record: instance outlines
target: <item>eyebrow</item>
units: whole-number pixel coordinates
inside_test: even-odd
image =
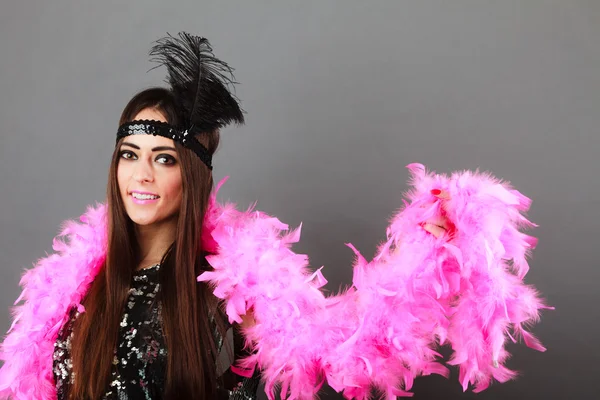
[[[177,150],[173,147],[167,146],[159,146],[151,149],[151,151],[155,152],[158,151],[163,151],[168,150],[175,151]],[[140,147],[132,143],[127,142],[123,142],[122,145],[123,146],[128,146],[138,150],[141,148]]]

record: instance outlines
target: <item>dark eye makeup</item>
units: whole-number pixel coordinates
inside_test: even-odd
[[[135,153],[129,150],[121,150],[119,153],[119,157],[127,160],[136,158],[136,157]]]
[[[160,154],[156,157],[155,161],[161,160],[165,160],[163,161],[159,161],[159,163],[167,165],[172,165],[176,163],[176,159],[172,156],[168,154]]]
[[[177,163],[176,158],[169,154],[161,153],[156,156],[155,161],[160,164],[167,165],[173,165]],[[123,150],[119,152],[119,157],[126,160],[133,160],[137,159],[137,155],[133,151],[127,150]]]

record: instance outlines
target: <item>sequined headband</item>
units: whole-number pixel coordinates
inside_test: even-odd
[[[203,145],[191,134],[189,129],[184,131],[180,131],[169,124],[165,122],[150,120],[138,120],[125,123],[118,128],[117,135],[117,142],[122,138],[132,135],[146,134],[155,136],[157,135],[174,140],[195,153],[208,168],[212,170],[212,157],[204,145]]]

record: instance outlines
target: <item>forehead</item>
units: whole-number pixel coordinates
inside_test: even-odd
[[[160,136],[156,136],[149,134],[137,134],[135,135],[130,135],[123,139],[123,142],[131,143],[137,146],[141,149],[150,149],[156,147],[162,146],[175,147],[174,140]]]

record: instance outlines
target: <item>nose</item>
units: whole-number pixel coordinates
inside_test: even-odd
[[[150,162],[148,161],[139,160],[136,164],[134,168],[133,175],[134,180],[138,182],[152,182],[154,178],[153,174],[153,170]]]

